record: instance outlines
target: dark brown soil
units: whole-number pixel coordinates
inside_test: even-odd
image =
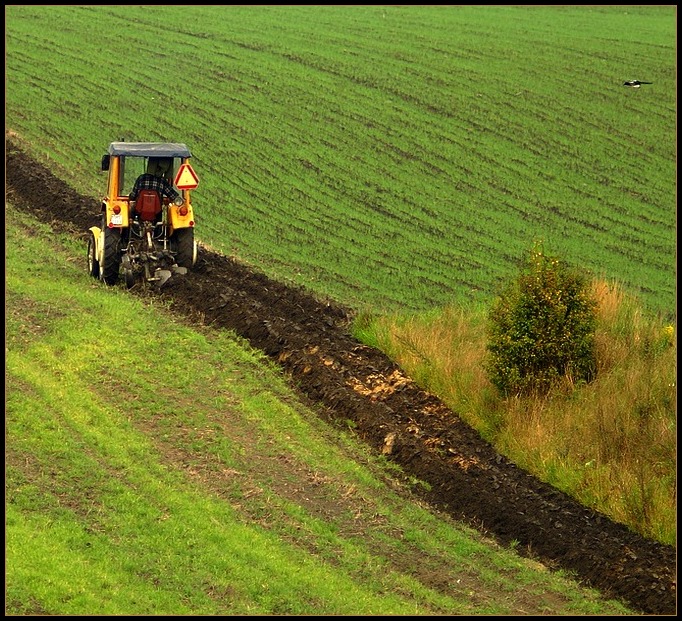
[[[425,502],[484,531],[504,545],[517,542],[519,553],[529,555],[552,568],[563,568],[585,583],[645,614],[676,615],[676,549],[644,538],[604,516],[586,508],[559,491],[527,474],[503,457],[438,400],[415,385],[385,355],[354,340],[348,330],[352,311],[330,301],[320,300],[304,290],[276,282],[237,261],[201,247],[197,269],[155,293],[170,301],[173,310],[217,328],[230,328],[280,364],[290,376],[294,387],[334,424],[352,421],[359,436],[378,451],[384,452],[408,473],[429,484],[431,490],[422,492]],[[40,220],[52,223],[55,229],[85,238],[88,228],[100,222],[99,200],[78,194],[41,165],[33,161],[6,136],[6,197],[14,206],[31,211]]]

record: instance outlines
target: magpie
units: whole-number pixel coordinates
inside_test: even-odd
[[[628,81],[624,81],[623,86],[635,88],[639,88],[642,84],[653,84],[652,82],[648,82],[636,80],[632,80]]]

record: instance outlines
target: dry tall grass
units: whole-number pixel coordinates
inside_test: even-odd
[[[506,456],[540,478],[569,493],[585,505],[598,510],[650,538],[674,545],[676,541],[676,329],[660,320],[644,316],[638,303],[626,295],[619,284],[595,279],[592,290],[598,303],[598,325],[596,333],[598,376],[591,384],[575,384],[569,376],[545,397],[502,399],[487,379],[482,364],[486,354],[485,311],[449,307],[428,316],[384,317],[375,324],[377,342],[421,385],[436,394]]]

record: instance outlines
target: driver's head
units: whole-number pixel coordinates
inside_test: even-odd
[[[158,158],[152,158],[150,157],[147,164],[147,173],[156,176],[159,174],[158,171]]]
[[[173,162],[172,158],[160,158],[150,157],[147,166],[147,173],[157,176],[168,178],[171,172]]]
[[[159,158],[157,163],[158,167],[158,175],[168,178],[171,176],[173,162],[172,158]]]

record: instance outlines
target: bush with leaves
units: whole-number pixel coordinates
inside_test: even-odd
[[[545,394],[562,379],[572,383],[592,381],[596,373],[596,359],[594,335],[596,324],[596,303],[592,296],[588,278],[575,269],[571,268],[557,258],[545,255],[541,248],[536,246],[531,250],[517,280],[508,286],[492,307],[488,319],[486,371],[491,381],[505,396],[536,394]]]

